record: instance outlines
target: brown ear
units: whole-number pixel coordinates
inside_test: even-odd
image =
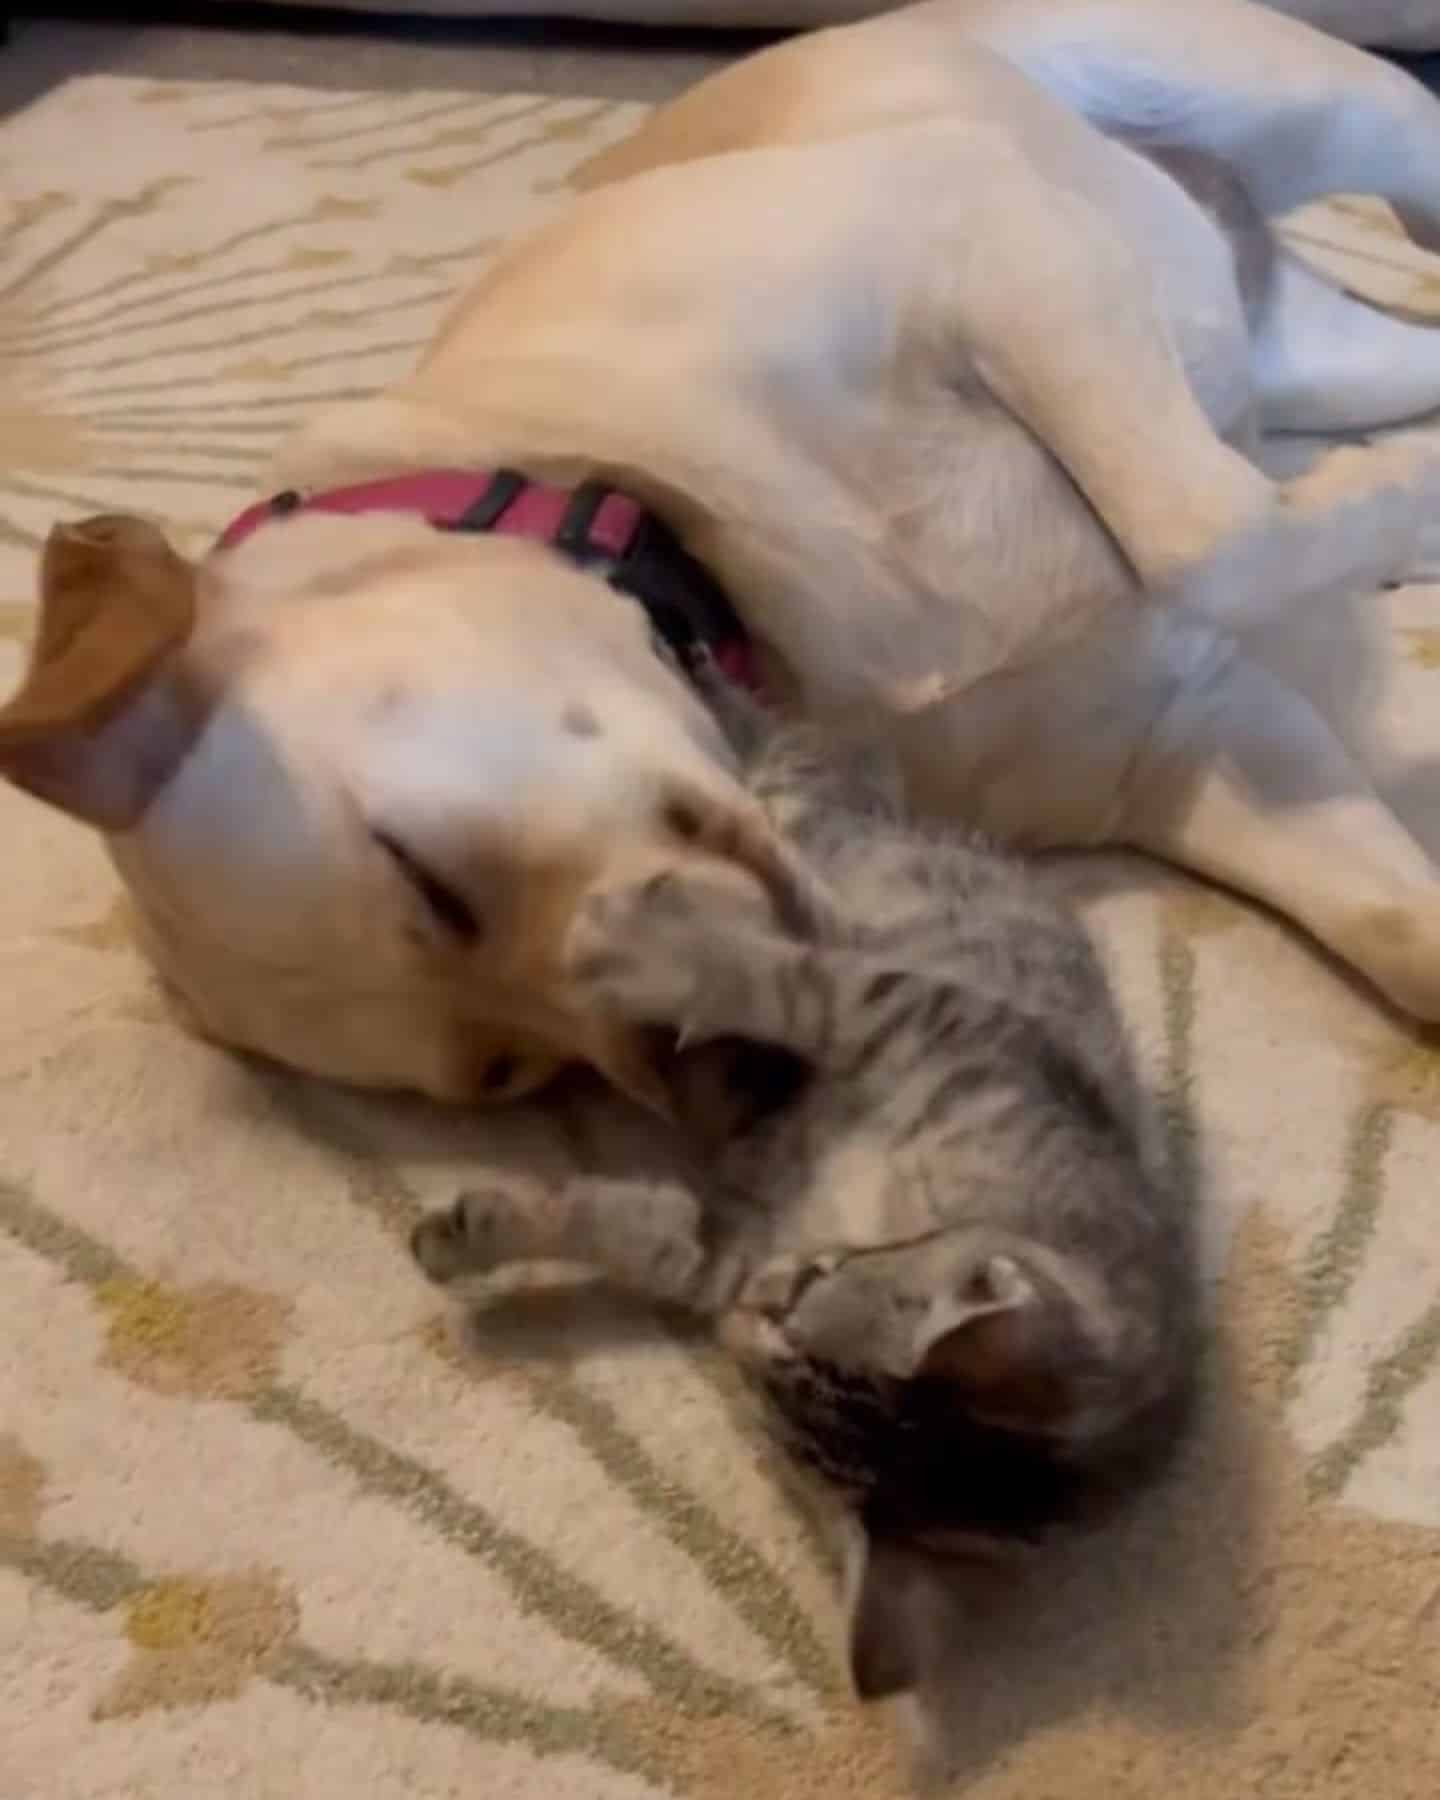
[[[193,629],[196,572],[154,526],[133,516],[107,515],[53,529],[42,556],[40,620],[27,674],[19,690],[0,711],[0,774],[33,794],[108,830],[132,824],[172,767],[182,741],[178,696],[160,692],[156,677]]]
[[[983,1422],[1048,1433],[1063,1431],[1077,1408],[1077,1378],[1087,1356],[1073,1302],[1054,1283],[1033,1274],[1011,1256],[995,1253],[978,1262],[966,1278],[961,1291],[933,1312],[919,1350],[918,1374],[950,1383],[968,1412]]]

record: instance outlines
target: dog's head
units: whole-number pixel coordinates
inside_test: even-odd
[[[585,1011],[562,979],[560,951],[574,906],[588,890],[682,860],[719,884],[757,884],[797,923],[810,903],[804,882],[739,782],[722,735],[691,687],[655,654],[641,610],[540,545],[440,533],[405,517],[294,517],[271,525],[237,548],[192,565],[143,520],[110,516],[55,530],[43,555],[41,618],[27,680],[0,713],[0,772],[23,788],[101,829],[136,902],[147,950],[201,1032],[325,1076],[463,1100],[509,1097],[536,1087],[563,1061],[585,1059],[637,1096],[653,1097],[639,1046]]]

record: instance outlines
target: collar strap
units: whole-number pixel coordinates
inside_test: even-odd
[[[225,529],[214,547],[221,552],[235,547],[268,522],[303,512],[349,515],[396,511],[419,516],[437,530],[517,536],[548,545],[643,606],[658,644],[693,679],[708,661],[730,680],[753,691],[759,687],[750,640],[723,590],[661,520],[621,493],[594,480],[570,489],[532,481],[515,470],[482,472],[435,470],[384,479],[308,495],[291,489],[248,508]]]

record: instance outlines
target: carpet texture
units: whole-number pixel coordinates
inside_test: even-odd
[[[461,1345],[402,1256],[403,1230],[421,1205],[449,1199],[477,1158],[564,1159],[566,1133],[537,1113],[467,1120],[291,1081],[187,1040],[164,1015],[99,846],[69,823],[6,791],[0,815],[0,1790],[11,1800],[485,1796],[485,1800],[899,1800],[915,1771],[916,1710],[859,1712],[844,1692],[836,1581],[825,1539],[741,1421],[724,1365],[582,1293],[499,1297]],[[1169,1094],[1176,1152],[1196,1173],[1217,1318],[1206,1411],[1176,1478],[1131,1520],[1056,1563],[1000,1616],[967,1621],[923,1708],[926,1768],[977,1800],[1429,1800],[1440,1766],[1440,1054],[1400,1029],[1294,937],[1240,905],[1117,857],[1063,864],[1108,947],[1146,1052]],[[367,389],[404,365],[488,246],[553,205],[570,167],[636,116],[628,105],[431,93],[340,96],[242,85],[77,81],[0,128],[0,685],[17,676],[31,619],[33,552],[53,518],[119,507],[155,512],[192,551],[252,495],[271,441],[316,406]],[[1420,831],[1440,851],[1440,590],[1420,582],[1318,622],[1304,676],[1347,721]],[[1312,211],[1295,233],[1367,292],[1440,317],[1440,278],[1365,205]]]

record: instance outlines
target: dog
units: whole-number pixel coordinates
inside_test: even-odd
[[[779,45],[708,79],[591,164],[572,203],[489,266],[408,380],[314,422],[282,455],[279,499],[248,514],[197,564],[134,517],[57,526],[42,556],[42,613],[28,678],[0,714],[0,771],[105,833],[158,970],[200,1032],[324,1076],[466,1102],[525,1094],[577,1060],[644,1098],[644,1055],[574,997],[566,935],[584,896],[669,868],[761,895],[801,931],[827,907],[742,788],[723,737],[685,669],[688,654],[743,655],[771,690],[841,729],[877,733],[899,747],[913,804],[1023,846],[1131,845],[1268,902],[1417,1019],[1440,1020],[1440,876],[1317,711],[1245,652],[1240,636],[1264,618],[1295,621],[1325,592],[1372,590],[1405,570],[1440,497],[1440,450],[1413,432],[1334,448],[1293,480],[1270,480],[1251,456],[1262,429],[1358,433],[1440,407],[1440,334],[1362,306],[1288,255],[1266,221],[1333,191],[1383,195],[1418,244],[1440,249],[1440,105],[1405,74],[1292,20],[1235,0],[936,0]]]

